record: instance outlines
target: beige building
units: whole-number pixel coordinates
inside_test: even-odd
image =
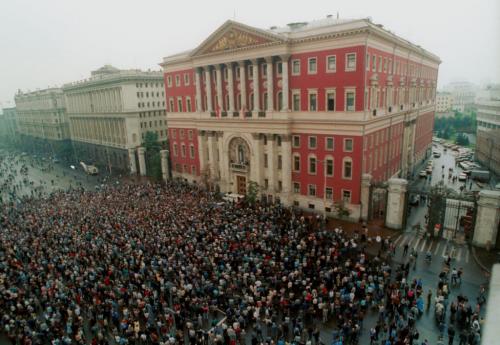
[[[445,86],[444,91],[449,92],[451,95],[453,100],[452,105],[452,110],[455,110],[461,112],[472,110],[474,108],[474,104],[476,93],[476,87],[473,83],[467,82],[452,82]]]
[[[67,156],[66,148],[69,144],[70,136],[63,93],[60,88],[48,88],[31,92],[23,92],[19,91],[15,96],[16,109],[17,115],[17,132],[22,142],[34,150],[50,152],[53,155],[61,154]]]
[[[476,157],[478,161],[497,175],[500,175],[500,85],[489,86],[486,90],[481,91],[481,96],[476,100],[477,112],[477,130]]]
[[[448,112],[452,110],[453,102],[453,97],[451,93],[447,92],[438,92],[436,96],[436,112],[440,113],[444,113]]]
[[[1,116],[2,122],[0,125],[0,132],[5,136],[10,137],[8,138],[13,138],[16,136],[17,132],[17,116],[16,107],[9,107],[7,108],[3,108],[3,115]]]
[[[139,170],[141,175],[145,175],[144,149],[139,149],[148,131],[157,133],[159,141],[165,141],[167,137],[166,125],[165,94],[162,72],[148,72],[137,70],[121,70],[108,65],[92,72],[90,78],[64,85],[63,87],[67,108],[71,136],[78,160],[88,160],[111,171],[115,169],[135,173]],[[137,169],[137,159],[136,152],[140,153],[139,165],[142,169]]]

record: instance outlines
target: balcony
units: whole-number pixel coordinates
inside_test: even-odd
[[[248,168],[247,164],[239,163],[231,163],[230,166],[233,171],[240,172],[244,172],[244,173],[248,172]]]

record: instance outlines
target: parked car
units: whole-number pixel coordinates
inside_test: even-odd
[[[467,179],[467,175],[464,173],[460,173],[458,177],[458,180],[461,181],[466,181]]]
[[[438,158],[441,156],[441,153],[437,152],[433,152],[433,157]]]

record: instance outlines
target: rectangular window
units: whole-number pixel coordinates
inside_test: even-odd
[[[335,91],[327,91],[326,96],[326,107],[327,111],[335,111]]]
[[[310,93],[309,96],[309,111],[316,111],[317,109],[317,94],[315,93]]]
[[[356,69],[356,53],[350,53],[346,55],[346,71],[355,71]]]
[[[325,150],[329,151],[333,151],[334,149],[334,138],[332,137],[326,137],[325,142]]]
[[[277,164],[278,162],[277,166],[278,170],[281,170],[282,168],[282,157],[283,156],[279,155],[277,157]]]
[[[188,73],[185,73],[184,76],[184,85],[187,86],[190,84],[190,78]]]
[[[191,140],[193,139],[193,130],[188,130],[188,139]]]
[[[173,148],[174,152],[173,153],[176,158],[178,155],[178,148],[177,144],[174,143]]]
[[[382,72],[382,66],[383,68],[382,63],[382,58],[383,57],[379,56],[378,65],[378,72]]]
[[[332,177],[334,173],[334,168],[333,159],[326,159],[325,170],[326,175]]]
[[[372,72],[376,72],[377,66],[377,58],[374,54],[372,57]]]
[[[312,184],[309,184],[308,187],[308,195],[311,196],[316,196],[316,185]]]
[[[300,111],[300,93],[293,93],[293,111]]]
[[[355,92],[353,91],[347,91],[346,94],[346,111],[355,111]]]
[[[300,136],[298,135],[294,135],[293,138],[293,147],[295,148],[299,148],[300,146]]]
[[[294,193],[299,194],[300,192],[300,183],[296,182],[293,183]]]
[[[309,157],[309,174],[316,174],[316,158],[314,157]]]
[[[295,155],[294,158],[294,163],[293,168],[295,172],[300,172],[300,156]]]
[[[387,71],[387,65],[388,61],[387,63],[387,58],[384,58],[383,71],[385,74]]]
[[[369,71],[370,71],[370,55],[368,54],[366,54],[366,70]]]
[[[280,76],[282,75],[282,62],[278,62],[277,61],[276,66],[277,75]]]
[[[268,155],[266,154],[264,154],[264,167],[267,168],[268,166]]]
[[[171,134],[172,132],[172,138],[175,139],[176,139],[177,135],[176,134],[176,130],[174,129],[173,128]]]
[[[180,98],[178,98],[178,112],[183,112],[182,99]]]
[[[180,129],[179,131],[179,135],[180,139],[184,139],[185,135],[184,129]]]
[[[191,104],[191,100],[192,99],[188,98],[186,99],[187,111],[187,112],[191,112],[192,111]]]
[[[330,56],[327,56],[327,70],[325,71],[330,72],[335,72],[336,70],[336,56],[334,55]]]
[[[248,79],[251,80],[253,79],[253,65],[248,65]]]
[[[192,175],[196,175],[196,168],[193,164],[191,167],[191,173]]]
[[[325,190],[325,198],[328,200],[332,200],[333,198],[333,189],[331,187],[327,187]]]
[[[167,78],[167,85],[168,87],[172,87],[172,78],[173,77],[169,76]]]
[[[346,179],[351,179],[352,177],[352,161],[348,160],[346,160],[344,161],[343,172],[343,178]]]
[[[309,140],[308,144],[308,148],[311,149],[316,149],[317,145],[317,140],[316,136],[309,136],[308,139]]]
[[[180,77],[181,76],[177,75],[175,77],[175,82],[177,87],[181,86],[180,85]]]
[[[296,59],[298,60],[292,60],[292,75],[296,76],[300,75],[300,60]]]
[[[353,139],[344,139],[344,152],[352,152],[353,150]]]
[[[194,147],[193,145],[190,145],[190,158],[194,159],[195,158],[195,154]]]
[[[184,157],[186,156],[186,148],[184,144],[182,144],[181,147],[181,156]]]
[[[350,203],[351,201],[351,191],[349,190],[343,190],[342,196],[342,200],[346,203]]]
[[[317,72],[317,61],[316,57],[313,57],[308,59],[308,74],[316,74]]]
[[[264,182],[264,188],[267,189],[268,189],[269,185],[269,183],[268,179],[265,179]]]
[[[175,112],[174,107],[174,101],[175,100],[171,99],[169,101],[169,111],[171,112]]]

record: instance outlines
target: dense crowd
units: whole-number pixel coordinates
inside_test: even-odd
[[[420,335],[414,324],[423,311],[423,283],[421,279],[408,280],[411,260],[393,270],[381,255],[369,258],[364,249],[365,238],[347,236],[343,230],[326,231],[321,221],[277,204],[256,204],[223,202],[218,195],[193,186],[172,182],[167,185],[153,184],[132,184],[110,185],[96,191],[86,191],[80,188],[52,193],[44,198],[28,198],[18,205],[3,207],[0,213],[0,330],[15,344],[183,344],[286,344],[358,344],[362,331],[370,333],[371,343],[386,345],[415,344]],[[379,314],[376,326],[363,328],[363,320],[370,309]],[[396,252],[390,240],[382,241],[382,252]],[[320,332],[327,321],[335,330],[326,336]]]

